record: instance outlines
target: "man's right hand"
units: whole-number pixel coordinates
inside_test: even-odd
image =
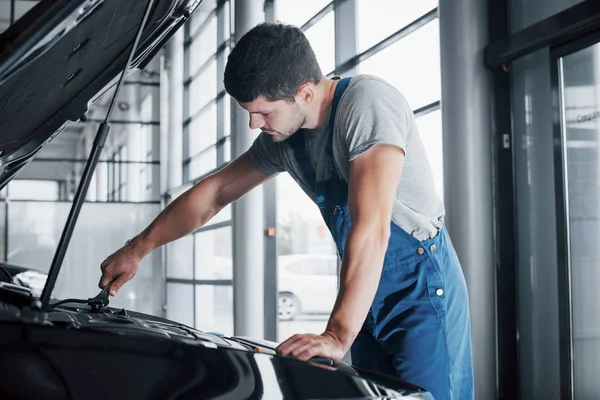
[[[124,284],[135,276],[138,270],[142,258],[132,245],[128,244],[123,247],[105,259],[101,265],[102,275],[98,287],[103,288],[112,281],[115,280],[113,284],[111,285],[109,295],[114,296]]]

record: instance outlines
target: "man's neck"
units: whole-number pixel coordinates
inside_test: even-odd
[[[316,104],[314,110],[314,118],[310,119],[307,129],[316,129],[322,127],[326,122],[332,104],[336,86],[339,80],[333,80],[326,77],[323,77],[318,87],[318,92],[319,92]]]

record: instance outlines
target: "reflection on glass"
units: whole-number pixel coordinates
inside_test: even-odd
[[[337,291],[337,254],[334,243],[318,209],[312,201],[293,180],[287,173],[277,175],[277,225],[278,239],[277,243],[278,265],[278,304],[279,316],[278,341],[284,340],[293,334],[302,332],[321,333],[325,328]]]
[[[207,332],[214,332],[224,334],[229,336],[233,335],[233,289],[231,285],[196,285],[195,289],[196,291],[196,324],[195,328]]]
[[[443,185],[443,143],[442,130],[441,111],[437,110],[416,119],[420,136],[427,154],[429,163],[432,169],[436,191],[439,197],[443,200],[444,196]]]
[[[304,32],[311,45],[315,53],[318,62],[321,68],[323,74],[327,74],[331,72],[335,69],[335,13],[332,11]]]
[[[600,398],[600,381],[598,377],[600,354],[600,305],[595,294],[600,281],[600,220],[600,43],[567,56],[563,58],[563,111],[565,118],[564,122],[563,142],[566,146],[565,154],[566,160],[568,205],[569,247],[571,282],[573,338],[574,398]]]
[[[357,5],[357,9],[358,53],[362,52],[429,12],[438,6],[438,0],[401,1],[395,0],[358,0]]]
[[[222,228],[208,230],[195,234],[195,279],[205,280],[232,279],[232,233],[230,225]]]
[[[360,63],[358,67],[360,73],[375,75],[385,80],[402,92],[413,110],[439,100],[441,96],[441,82],[439,36],[439,24],[437,18],[426,25]]]
[[[276,0],[276,20],[280,21],[287,24],[295,25],[300,27],[332,1],[330,0],[304,0],[300,1],[296,0]]]
[[[166,311],[166,318],[192,327],[194,326],[194,313],[193,309],[194,305],[193,298],[193,284],[174,283],[168,282],[166,289],[167,304]]]

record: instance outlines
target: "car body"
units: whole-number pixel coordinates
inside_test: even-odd
[[[22,286],[30,289],[32,296],[40,297],[48,276],[47,273],[42,272],[23,266],[4,262],[0,262],[0,268],[9,275],[10,279],[6,281],[8,282]]]
[[[291,320],[301,314],[330,314],[336,299],[338,285],[337,272],[338,258],[334,255],[304,254],[284,255],[278,257],[278,312],[280,320]]]
[[[337,272],[338,259],[336,255],[320,254],[287,254],[277,256],[278,312],[280,321],[290,321],[301,315],[316,314],[330,314],[336,299],[338,285]],[[211,270],[210,277],[217,279],[233,279],[232,273],[233,269],[231,257],[213,256],[204,268]]]
[[[51,299],[51,293],[59,273],[61,262],[89,182],[85,170],[53,262],[47,275],[19,270],[0,269],[5,276],[0,282],[0,398],[39,399],[103,399],[116,397],[130,399],[431,399],[429,392],[398,379],[326,359],[313,359],[306,362],[275,353],[276,344],[253,338],[228,337],[207,333],[173,321],[124,309],[110,307],[106,292],[87,299]],[[90,105],[103,93],[115,86],[121,74],[144,66],[186,21],[199,4],[198,0],[125,1],[121,0],[42,0],[0,36],[0,188],[4,187],[44,145],[61,132],[67,124],[83,119]],[[91,154],[87,165],[93,167],[96,160]],[[97,139],[108,132],[99,129]],[[92,153],[99,150],[95,143]]]

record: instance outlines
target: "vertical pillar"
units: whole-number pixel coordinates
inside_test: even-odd
[[[439,0],[439,6],[442,85],[442,118],[444,142],[445,202],[447,213],[447,226],[462,265],[469,291],[471,316],[476,399],[496,399],[495,314],[495,273],[493,247],[492,172],[491,96],[491,77],[483,63],[483,51],[488,42],[488,2],[477,0]]]
[[[262,190],[254,190],[233,204],[233,270],[234,306],[234,331],[236,335],[246,335],[260,338],[264,337],[264,202]],[[264,21],[263,0],[235,0],[235,37],[236,43],[247,32],[258,24]],[[249,115],[232,99],[232,110],[234,121],[232,132],[232,148],[234,156],[238,156],[244,153],[251,145],[257,134],[249,129]]]
[[[125,142],[127,145],[126,160],[120,161],[141,161],[145,159],[142,155],[146,150],[140,146],[142,142],[141,140],[142,126],[139,124],[134,124],[130,123],[125,126],[125,133],[126,137]],[[127,177],[126,188],[127,198],[122,200],[131,201],[135,202],[140,200],[142,194],[140,178],[140,164],[125,163],[120,165],[120,169],[125,171]],[[137,121],[141,121],[139,87],[136,83],[125,86],[126,97],[129,104],[129,109],[126,115],[126,119]]]
[[[96,201],[104,202],[107,201],[108,190],[107,173],[107,168],[108,164],[105,161],[106,157],[102,155],[96,168]]]
[[[168,92],[169,96],[168,105],[168,174],[168,189],[179,187],[182,183],[182,154],[183,132],[183,99],[184,77],[184,29],[179,29],[173,36],[168,45],[168,51],[169,57],[167,61],[167,67],[169,80],[168,85]]]
[[[334,0],[335,20],[335,54],[336,74],[340,75],[349,76],[355,75],[357,70],[356,65],[353,65],[346,69],[340,71],[339,67],[343,65],[351,59],[357,54],[357,0]],[[327,71],[322,72],[327,73]]]
[[[160,57],[160,104],[159,108],[160,122],[160,152],[157,159],[160,159],[160,183],[159,192],[161,195],[167,192],[169,182],[169,166],[170,160],[168,156],[169,154],[169,130],[170,126],[169,103],[170,85],[169,72],[167,67],[169,51],[164,51]],[[153,152],[155,147],[153,145]]]
[[[264,317],[264,333],[265,339],[273,341],[278,341],[278,267],[277,240],[277,236],[266,236],[264,243]],[[271,179],[263,185],[265,228],[276,228],[277,224],[277,179]],[[276,21],[276,10],[277,2],[274,0],[266,0],[264,4],[265,16],[265,20],[271,22]]]

